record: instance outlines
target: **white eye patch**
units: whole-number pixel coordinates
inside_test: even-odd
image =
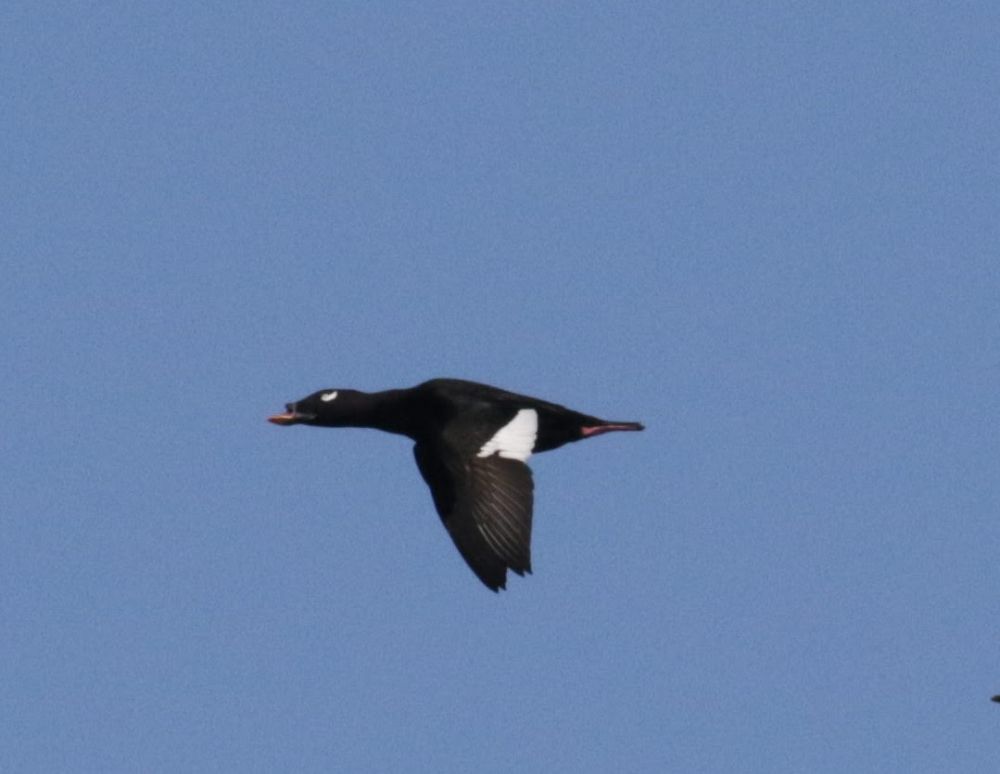
[[[332,391],[322,394],[320,397],[323,402],[329,402],[335,399],[338,395],[338,391]]]

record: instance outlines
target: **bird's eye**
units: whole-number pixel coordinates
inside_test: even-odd
[[[338,391],[332,391],[325,393],[320,396],[323,402],[329,402],[335,399],[338,395]]]

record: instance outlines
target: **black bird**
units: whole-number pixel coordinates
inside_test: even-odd
[[[531,571],[530,542],[534,480],[526,461],[532,453],[552,450],[568,443],[612,431],[636,431],[644,429],[639,422],[613,422],[573,411],[559,405],[475,382],[453,379],[433,379],[411,388],[369,393],[348,389],[324,389],[286,406],[287,412],[270,417],[268,421],[281,425],[304,424],[323,427],[367,427],[407,436],[415,441],[414,454],[419,471],[430,488],[436,509],[461,555],[480,580],[494,592],[505,587],[508,568],[520,575]]]

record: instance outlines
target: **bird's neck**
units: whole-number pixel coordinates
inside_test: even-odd
[[[414,415],[407,399],[407,390],[387,390],[367,394],[360,410],[350,424],[357,426],[377,429],[392,433],[414,437],[417,419]]]

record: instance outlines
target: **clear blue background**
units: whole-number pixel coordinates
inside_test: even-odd
[[[198,3],[10,3],[0,11],[3,434],[0,515],[0,768],[6,771],[994,772],[1000,757],[1000,656],[1000,194],[1000,12],[995,3],[243,3],[230,9]],[[439,522],[404,439],[374,432],[274,428],[264,418],[319,387],[389,388],[440,375],[477,379],[615,419],[643,419],[645,434],[607,436],[536,457],[535,573],[493,596],[466,569]]]

